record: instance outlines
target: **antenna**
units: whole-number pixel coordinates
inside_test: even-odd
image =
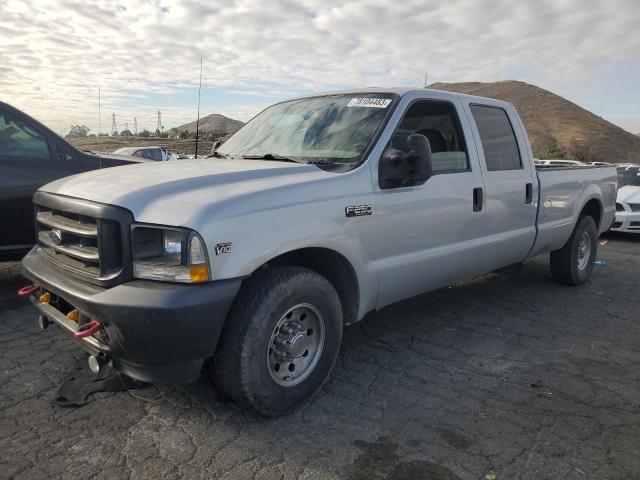
[[[200,76],[198,94],[197,116],[196,129],[196,133],[195,154],[195,158],[197,158],[198,151],[199,131],[199,123],[200,101],[201,95],[202,73],[202,65],[203,61],[201,57],[200,68]]]
[[[111,132],[111,136],[113,136],[117,135],[118,131],[117,133],[116,118],[115,113],[112,113],[112,123]]]
[[[136,137],[138,135],[137,122],[137,118],[134,118],[134,132],[133,132]]]

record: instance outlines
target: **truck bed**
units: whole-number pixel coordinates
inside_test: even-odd
[[[617,187],[617,179],[616,168],[612,166],[536,166],[539,189],[537,228],[537,235],[530,256],[541,254],[561,248],[569,238],[575,226],[582,207],[592,198],[600,202],[604,207],[600,213],[599,233],[606,231],[613,221],[615,214],[615,202]]]

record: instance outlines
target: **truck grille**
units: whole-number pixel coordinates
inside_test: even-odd
[[[94,218],[59,211],[39,209],[36,218],[38,225],[38,243],[44,252],[69,267],[79,269],[96,278],[100,276],[101,272],[100,257],[98,247],[98,221]]]
[[[130,274],[129,234],[129,228],[132,222],[131,214],[126,210],[115,207],[72,198],[37,192],[35,196],[37,242],[41,252],[56,265],[92,283],[105,286],[124,280]]]

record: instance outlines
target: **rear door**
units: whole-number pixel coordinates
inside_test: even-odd
[[[484,213],[483,232],[487,271],[520,262],[525,259],[535,240],[538,193],[537,178],[525,132],[513,107],[502,102],[494,102],[485,98],[481,104],[464,98],[462,102],[469,117],[480,158],[484,182]]]
[[[56,179],[87,170],[98,168],[98,158],[87,156],[66,147],[64,143],[47,137],[46,133],[28,121],[28,117],[23,117],[11,111],[0,109],[0,251],[17,250],[35,244],[32,196],[39,187]]]

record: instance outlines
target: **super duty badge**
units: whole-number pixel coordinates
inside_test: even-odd
[[[354,217],[361,216],[372,215],[372,207],[369,205],[361,205],[357,206],[349,206],[345,207],[345,211],[346,217]]]

